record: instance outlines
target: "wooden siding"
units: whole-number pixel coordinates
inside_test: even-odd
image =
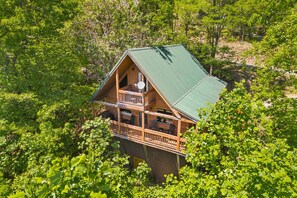
[[[116,93],[116,86],[114,85],[107,93],[105,97],[107,98],[105,99],[107,102],[115,104],[117,102]]]
[[[138,83],[138,76],[139,70],[135,64],[133,62],[129,67],[127,71],[128,83],[128,85],[130,85],[134,86],[134,84]]]
[[[156,111],[157,108],[162,108],[163,109],[170,110],[170,108],[166,103],[157,92],[156,97],[156,105],[154,109],[152,110]]]

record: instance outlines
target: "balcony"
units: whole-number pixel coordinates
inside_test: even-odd
[[[131,85],[128,86],[124,88],[118,90],[119,97],[119,104],[123,107],[126,105],[131,105],[138,109],[143,110],[144,108],[154,104],[156,100],[156,93],[154,89],[152,89],[144,93],[138,92],[136,92],[138,91],[134,89],[133,90]]]
[[[150,146],[156,148],[167,151],[180,154],[184,154],[182,152],[185,148],[185,144],[186,140],[177,136],[164,133],[150,129],[145,128],[143,134],[142,131],[142,127],[132,125],[120,122],[120,129],[119,131],[118,121],[111,120],[111,125],[110,127],[113,132],[115,136],[132,141]]]
[[[125,90],[119,90],[119,102],[124,103],[130,104],[134,105],[143,106],[143,94],[138,92],[134,92]]]

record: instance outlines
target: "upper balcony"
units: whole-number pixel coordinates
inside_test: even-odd
[[[128,105],[132,105],[132,107],[143,110],[146,107],[153,105],[156,101],[156,92],[154,89],[150,89],[150,90],[144,93],[143,92],[139,92],[138,89],[133,88],[132,84],[127,86],[122,88],[118,90],[119,95],[119,99],[118,103],[123,106]]]

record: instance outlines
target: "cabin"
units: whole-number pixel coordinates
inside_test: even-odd
[[[178,169],[185,164],[184,146],[186,141],[182,134],[190,128],[194,126],[199,119],[197,111],[200,108],[205,107],[210,103],[214,103],[218,100],[221,90],[225,88],[226,83],[213,76],[210,76],[195,57],[181,45],[169,45],[167,46],[150,47],[131,49],[126,51],[91,98],[92,104],[99,103],[105,107],[99,114],[104,118],[109,118],[111,123],[110,127],[113,132],[115,137],[119,139],[122,152],[130,155],[130,163],[131,167],[136,167],[139,162],[146,161],[152,169],[153,175],[157,182],[164,181],[163,175],[172,173],[178,176]]]

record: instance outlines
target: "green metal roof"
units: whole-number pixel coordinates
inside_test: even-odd
[[[212,76],[207,76],[199,83],[179,100],[174,103],[174,108],[196,120],[199,120],[197,108],[198,109],[205,107],[209,104],[212,104],[216,102],[219,98],[219,94],[226,85],[225,83]]]
[[[206,71],[201,67],[199,62],[181,45],[172,45],[174,46],[157,47],[137,49],[132,49],[128,51],[128,53],[132,59],[140,68],[145,75],[159,90],[167,101],[172,104],[188,91],[200,81],[207,75]]]
[[[167,46],[151,47],[143,48],[129,49],[123,56],[129,56],[144,74],[150,82],[173,108],[194,120],[199,120],[197,109],[202,107],[206,107],[207,103],[214,103],[218,100],[220,91],[226,86],[226,83],[214,77],[208,75],[197,59],[191,55],[191,53],[187,51],[183,45],[171,45]],[[111,76],[120,64],[117,64],[113,70],[108,74]]]
[[[174,109],[176,109],[186,115],[195,120],[199,120],[197,109],[202,107],[206,107],[208,103],[214,103],[218,100],[220,91],[226,86],[226,83],[214,77],[208,75],[197,59],[193,57],[191,53],[187,51],[183,45],[169,45],[171,46],[152,47],[148,48],[132,49],[128,50],[128,54],[144,74],[159,92]]]

